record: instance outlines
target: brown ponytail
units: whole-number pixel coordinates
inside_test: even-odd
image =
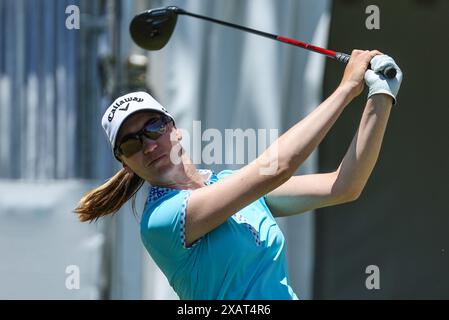
[[[125,169],[121,169],[119,172],[98,188],[92,190],[84,195],[81,199],[75,212],[81,222],[90,221],[95,221],[104,216],[115,213],[132,197],[132,208],[135,213],[135,203],[137,191],[141,188],[145,181],[134,173],[130,173]]]

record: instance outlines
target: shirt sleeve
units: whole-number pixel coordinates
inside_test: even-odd
[[[192,248],[200,242],[201,238],[189,247],[186,246],[185,235],[185,227],[186,207],[192,190],[181,190],[180,192],[162,202],[155,207],[150,209],[152,211],[147,223],[145,233],[145,237],[149,246],[152,250],[151,251],[156,252],[161,255],[173,257],[182,257]]]

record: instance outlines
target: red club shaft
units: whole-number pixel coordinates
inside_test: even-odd
[[[335,58],[336,54],[336,52],[331,50],[326,49],[316,46],[303,42],[293,39],[281,36],[277,36],[276,39],[282,42],[297,46],[302,48],[322,54],[323,54],[330,57]]]

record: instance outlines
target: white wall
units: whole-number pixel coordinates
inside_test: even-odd
[[[102,273],[102,250],[104,245],[103,224],[83,224],[79,223],[73,211],[83,193],[93,186],[82,181],[63,181],[29,182],[6,180],[0,180],[0,299],[96,299],[101,298],[101,291],[105,284],[106,275]],[[66,268],[71,265],[79,266],[79,289],[69,290],[66,286],[67,278],[74,275],[73,271],[66,273]]]

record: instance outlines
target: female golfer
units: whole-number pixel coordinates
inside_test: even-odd
[[[134,92],[118,98],[107,110],[102,120],[102,124],[110,141],[115,156],[123,165],[123,169],[103,185],[86,194],[80,201],[76,211],[81,221],[91,221],[115,212],[135,194],[146,180],[151,186],[141,221],[141,237],[144,245],[181,299],[298,299],[290,286],[286,260],[284,237],[274,218],[292,215],[318,208],[353,201],[360,195],[377,160],[391,107],[395,102],[402,78],[402,73],[392,58],[375,51],[362,51],[354,50],[345,71],[341,83],[332,95],[306,117],[283,134],[254,161],[236,171],[225,170],[217,174],[207,170],[197,170],[180,145],[181,133],[168,111],[145,92]],[[291,176],[318,145],[348,104],[363,91],[365,81],[369,88],[368,100],[357,132],[341,164],[335,172],[296,176]],[[376,72],[393,65],[398,71],[396,79],[387,80]],[[366,70],[371,61],[371,70]]]

